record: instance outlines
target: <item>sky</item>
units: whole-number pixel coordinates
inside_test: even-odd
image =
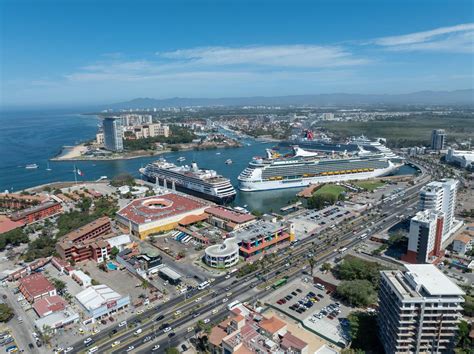
[[[329,93],[406,93],[423,90],[452,90],[473,88],[474,68],[474,2],[470,0],[312,0],[195,1],[94,0],[0,0],[0,107],[56,106],[105,104],[125,101],[139,97],[165,98],[176,97],[230,97],[269,96]]]

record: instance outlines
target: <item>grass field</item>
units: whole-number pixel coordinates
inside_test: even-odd
[[[424,114],[422,115],[413,115],[408,117],[375,121],[363,122],[324,122],[321,126],[338,137],[357,136],[363,134],[370,138],[382,137],[386,138],[389,146],[398,147],[418,145],[429,145],[433,128],[441,129],[445,129],[447,133],[448,142],[452,142],[456,141],[461,142],[474,135],[474,127],[472,115],[440,115]]]
[[[343,187],[338,185],[332,184],[327,184],[318,189],[312,194],[315,195],[326,194],[330,194],[334,195],[337,198],[340,194],[346,191],[347,190]]]
[[[379,181],[357,181],[359,182],[354,182],[353,184],[368,191],[372,191],[384,185],[386,183]]]

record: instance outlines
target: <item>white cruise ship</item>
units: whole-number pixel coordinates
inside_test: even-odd
[[[139,170],[142,175],[150,182],[165,185],[169,188],[174,188],[179,191],[189,194],[221,204],[225,204],[235,200],[236,192],[229,179],[217,174],[215,170],[209,170],[199,169],[196,163],[193,162],[191,166],[178,166],[163,159],[149,164],[146,167]]]
[[[294,155],[290,157],[281,157],[271,151],[267,151],[267,158],[255,157],[239,176],[239,189],[243,191],[260,191],[277,189],[305,187],[312,183],[328,183],[355,180],[361,180],[388,175],[400,167],[403,163],[402,159],[395,155],[388,149],[387,153],[367,151],[360,147],[359,151],[349,155],[345,152],[338,155],[326,156],[316,152],[306,151],[298,147],[294,147]]]

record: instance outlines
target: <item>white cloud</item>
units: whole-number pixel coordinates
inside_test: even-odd
[[[443,27],[427,31],[413,33],[404,35],[384,37],[375,39],[372,43],[389,48],[390,50],[407,51],[440,51],[451,52],[470,53],[474,51],[474,23],[468,23],[447,27]]]
[[[341,47],[333,46],[299,45],[277,45],[275,46],[222,47],[203,47],[156,53],[159,57],[184,62],[195,65],[216,66],[247,65],[253,65],[261,67],[283,67],[306,68],[331,67],[358,65],[369,63],[367,59],[356,58],[349,52]]]

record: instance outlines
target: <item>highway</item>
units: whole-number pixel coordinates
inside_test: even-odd
[[[374,224],[370,226],[371,231],[367,232],[367,226],[366,221],[359,219],[355,221],[351,231],[341,235],[338,229],[329,230],[322,234],[325,238],[310,236],[301,241],[292,249],[280,250],[277,254],[278,258],[271,266],[272,270],[265,274],[265,280],[257,280],[256,275],[262,271],[256,271],[237,280],[234,275],[228,280],[223,276],[219,277],[211,284],[212,290],[195,291],[190,295],[194,298],[201,297],[198,303],[192,300],[184,303],[184,295],[176,297],[165,303],[147,311],[141,315],[132,316],[128,321],[129,325],[139,318],[144,319],[137,327],[120,329],[116,327],[105,330],[92,337],[96,342],[89,347],[99,346],[99,353],[124,353],[129,346],[134,346],[133,353],[150,353],[154,345],[159,344],[161,348],[156,352],[163,352],[168,346],[175,346],[185,338],[195,334],[187,331],[188,327],[194,326],[201,319],[209,318],[213,324],[227,315],[226,304],[222,303],[223,298],[228,297],[228,303],[236,299],[247,301],[265,296],[273,290],[263,286],[260,290],[258,286],[270,282],[277,277],[289,276],[289,280],[295,277],[301,276],[303,266],[307,263],[306,257],[309,251],[316,255],[315,260],[320,264],[338,255],[337,248],[342,247],[351,248],[363,241],[357,237],[364,233],[368,233],[368,237],[376,232],[390,227],[399,222],[398,216],[406,213],[408,208],[416,203],[419,189],[429,180],[427,175],[417,179],[419,183],[407,189],[404,195],[388,203],[379,203],[371,209],[379,208],[379,214],[372,220]],[[158,327],[164,323],[168,323],[173,329],[175,336],[171,339]],[[82,341],[73,345],[73,353],[88,352]],[[340,242],[327,243],[326,241],[337,235]],[[139,327],[142,331],[138,337],[132,333]],[[173,318],[176,310],[182,311],[179,318]],[[115,349],[110,346],[115,341],[121,341]],[[165,317],[160,321],[154,321],[160,315]],[[115,335],[111,332],[115,329],[119,330]],[[286,263],[291,263],[289,268],[284,267]],[[226,296],[227,292],[232,292],[232,296]],[[355,234],[352,230],[361,228]],[[193,313],[200,313],[196,318]],[[211,313],[217,308],[217,313]],[[145,341],[148,336],[152,338]]]

